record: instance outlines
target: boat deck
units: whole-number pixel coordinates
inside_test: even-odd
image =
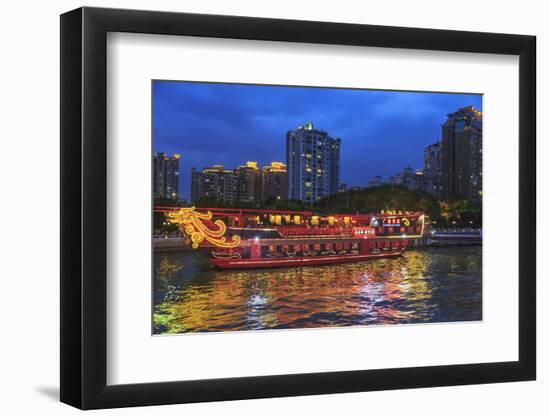
[[[242,259],[237,257],[227,258],[216,258],[209,260],[213,265],[221,269],[254,269],[265,268],[296,267],[322,265],[337,264],[363,261],[381,258],[396,257],[402,255],[403,250],[391,250],[375,253],[338,255],[318,256],[285,257],[277,258]]]

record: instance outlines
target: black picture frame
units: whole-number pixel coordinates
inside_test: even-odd
[[[265,376],[107,386],[107,304],[107,172],[106,49],[108,32],[122,32],[345,45],[517,55],[519,59],[519,218],[535,218],[536,178],[535,110],[536,106],[536,38],[532,36],[273,19],[96,8],[84,7],[61,15],[61,366],[61,401],[82,409],[88,409],[336,393],[534,380],[536,376],[536,232],[534,224],[519,228],[519,360],[507,362]]]

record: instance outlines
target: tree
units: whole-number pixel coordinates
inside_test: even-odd
[[[314,205],[314,209],[324,214],[337,213],[352,213],[363,214],[374,213],[385,210],[421,211],[433,218],[438,218],[440,215],[440,209],[438,201],[432,196],[424,191],[416,190],[411,190],[403,186],[387,185],[357,189],[341,192],[332,196],[322,199]]]
[[[453,227],[469,227],[478,228],[482,227],[482,204],[466,200],[454,200],[450,201],[444,201],[440,202],[442,224]]]

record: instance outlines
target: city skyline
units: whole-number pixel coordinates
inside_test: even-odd
[[[192,167],[191,180],[191,192],[190,203],[194,203],[200,198],[212,198],[230,204],[256,204],[263,203],[270,199],[281,200],[287,200],[288,196],[287,172],[286,165],[281,162],[273,161],[270,165],[260,166],[254,161],[249,161],[237,167],[229,168],[222,165],[214,165],[210,167],[206,167],[199,171]]]
[[[190,199],[191,167],[202,169],[216,164],[237,166],[248,160],[257,161],[259,165],[267,165],[272,161],[285,161],[285,139],[288,132],[309,121],[319,128],[342,140],[340,182],[352,186],[366,186],[376,174],[386,178],[407,166],[418,168],[423,167],[423,149],[441,139],[441,127],[449,114],[462,107],[473,106],[482,110],[482,96],[474,94],[451,94],[445,93],[334,89],[307,87],[296,87],[154,81],[153,120],[154,152],[181,153],[179,191],[180,198]]]

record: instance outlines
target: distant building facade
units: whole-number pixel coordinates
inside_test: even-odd
[[[438,199],[442,199],[442,187],[441,183],[442,171],[441,142],[437,142],[425,148],[424,153],[424,169],[423,171],[425,176],[430,177],[431,184],[426,187],[426,191]]]
[[[372,179],[372,180],[368,182],[368,187],[375,187],[380,186],[384,184],[384,182],[381,176],[377,175]]]
[[[424,169],[431,172],[441,172],[441,142],[437,142],[433,144],[428,146],[424,150]]]
[[[257,163],[250,161],[234,169],[226,169],[223,164],[204,168],[201,172],[192,167],[191,178],[191,201],[195,202],[202,198],[211,198],[218,201],[230,204],[257,204],[266,200],[271,197],[279,200],[287,198],[287,188],[286,165],[281,162],[274,162],[260,169]]]
[[[430,194],[437,199],[441,199],[441,179],[440,174],[430,171],[426,170],[419,171],[422,175],[421,185],[420,189]]]
[[[271,165],[264,166],[261,171],[261,201],[265,201],[271,198],[278,200],[286,200],[288,196],[288,185],[286,164],[280,162],[272,162]]]
[[[417,183],[416,172],[408,165],[403,171],[395,175],[395,185],[400,185],[410,189],[417,189]]]
[[[200,173],[193,167],[191,174],[191,201],[194,202],[201,198],[210,198],[232,204],[236,199],[236,186],[233,171],[225,169],[224,165],[214,165],[211,167],[206,167]]]
[[[288,132],[286,138],[286,158],[288,181],[288,198],[292,200],[299,200],[311,204],[320,199],[338,193],[340,174],[340,154],[341,140],[330,137],[328,133],[322,130],[315,129],[311,122]]]
[[[387,184],[394,185],[399,185],[407,188],[411,190],[419,190],[431,193],[434,187],[434,178],[432,174],[425,170],[415,170],[409,166],[408,166],[400,172],[388,179]]]
[[[202,196],[203,192],[203,183],[202,179],[203,177],[203,173],[199,171],[194,167],[191,170],[191,180],[190,195],[190,199],[191,203],[193,203]]]
[[[448,119],[442,126],[441,157],[441,184],[442,198],[446,200],[459,199],[467,199],[480,202],[482,194],[482,112],[470,106],[458,110],[448,115]]]
[[[179,184],[180,162],[180,155],[176,154],[169,156],[163,152],[157,152],[153,157],[153,193],[155,198],[178,200],[179,198]]]
[[[261,195],[261,177],[259,169],[256,162],[247,162],[246,164],[238,167],[234,171],[237,195],[237,201],[240,203],[246,203],[253,204],[259,202]]]

